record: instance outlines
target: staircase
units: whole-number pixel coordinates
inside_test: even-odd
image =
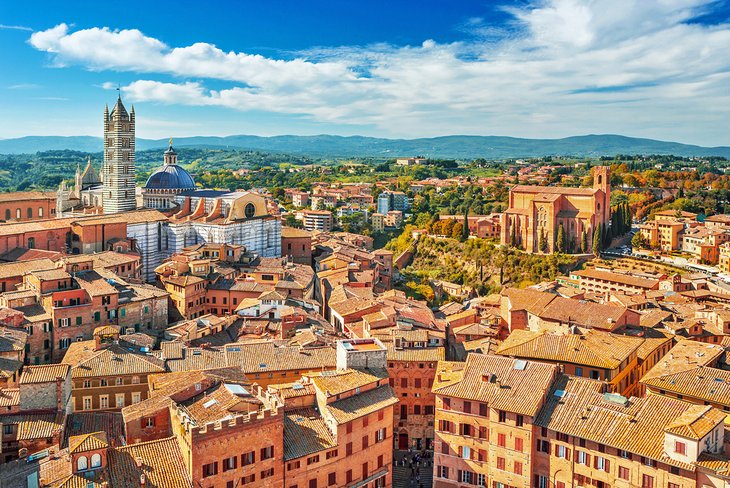
[[[409,457],[408,451],[396,451],[394,453],[395,466],[393,468],[393,488],[419,488],[420,485],[424,488],[431,488],[433,485],[433,457],[425,460],[421,460],[421,465],[416,471],[420,476],[420,481],[416,483],[415,476],[411,477],[412,471],[407,461],[403,467],[403,460]]]

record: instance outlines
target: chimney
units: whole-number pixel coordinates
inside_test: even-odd
[[[140,486],[142,487],[146,486],[146,477],[144,473],[143,473],[141,474],[140,475]]]
[[[143,461],[142,457],[139,457],[139,456],[135,458],[136,466],[141,469],[143,465]]]

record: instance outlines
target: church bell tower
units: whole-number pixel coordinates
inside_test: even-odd
[[[119,96],[115,105],[110,114],[108,106],[104,109],[104,154],[103,171],[104,175],[102,204],[104,213],[108,214],[132,210],[136,209],[135,182],[135,117],[134,106],[128,114]]]

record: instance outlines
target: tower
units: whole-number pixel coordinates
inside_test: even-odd
[[[610,166],[597,166],[593,168],[593,188],[596,190],[601,190],[603,194],[602,197],[597,197],[596,205],[597,203],[596,213],[598,217],[598,223],[602,224],[604,228],[610,220]]]
[[[135,114],[133,106],[130,113],[127,112],[119,96],[115,105],[110,114],[107,106],[104,111],[104,153],[103,172],[104,176],[102,205],[104,213],[114,213],[136,209],[135,182]]]

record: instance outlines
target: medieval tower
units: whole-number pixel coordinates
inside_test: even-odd
[[[120,97],[118,97],[116,104],[110,113],[107,105],[104,111],[104,133],[103,192],[103,213],[114,213],[136,209],[135,182],[135,117],[134,106],[129,114],[123,105]]]

